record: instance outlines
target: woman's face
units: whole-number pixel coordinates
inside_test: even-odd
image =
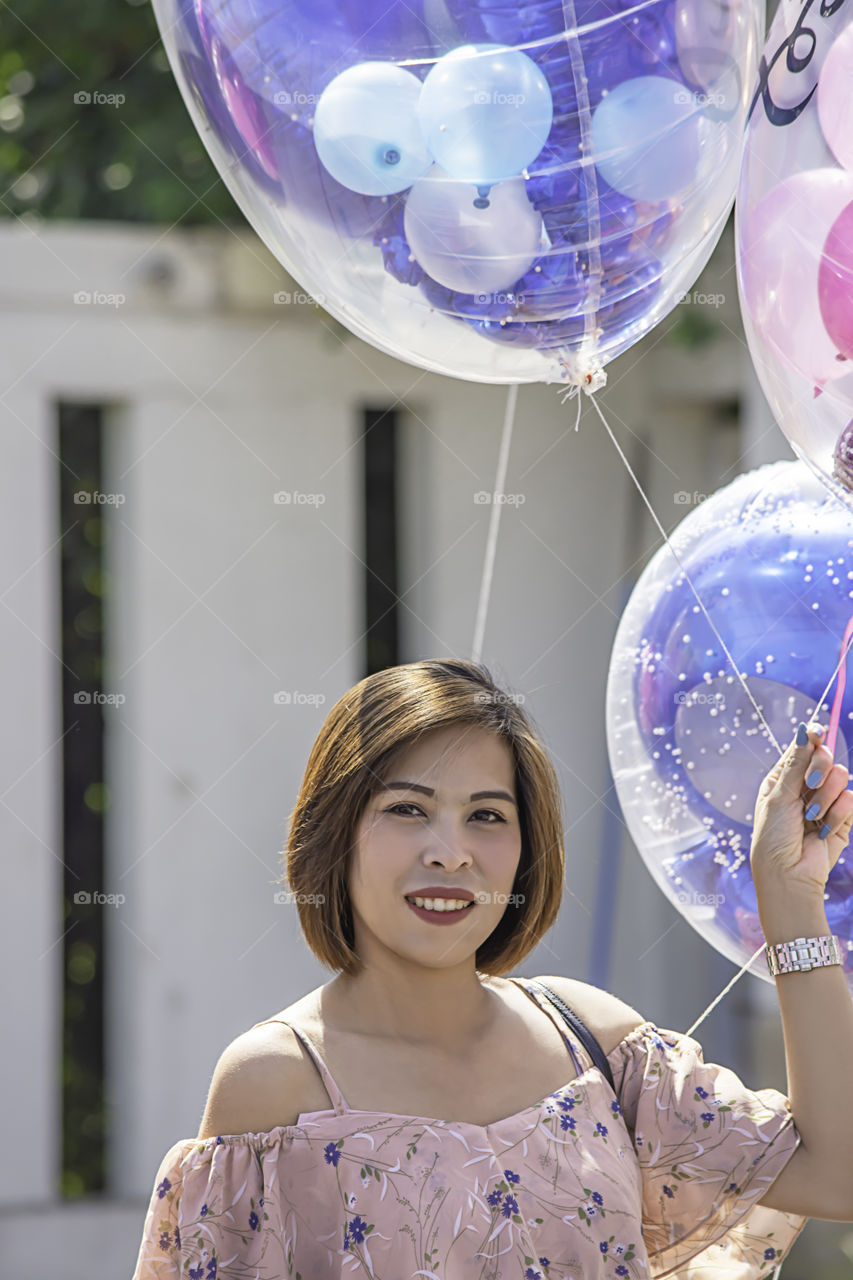
[[[506,741],[487,730],[468,726],[453,726],[426,734],[417,744],[401,752],[383,774],[383,788],[372,797],[357,827],[348,883],[353,917],[355,950],[363,964],[391,955],[427,967],[448,968],[463,963],[467,968],[476,950],[494,930],[505,911],[522,851],[512,751]],[[405,895],[432,896],[421,891],[436,888],[469,891],[476,901],[461,913],[440,917],[442,924],[410,907]]]

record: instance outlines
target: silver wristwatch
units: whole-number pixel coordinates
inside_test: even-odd
[[[814,968],[842,963],[838,938],[835,934],[817,937],[799,937],[791,941],[765,945],[765,952],[769,971],[772,976],[798,971],[808,971]]]

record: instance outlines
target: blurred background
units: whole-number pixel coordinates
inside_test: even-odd
[[[292,280],[248,227],[209,161],[177,91],[147,2],[27,3],[0,7],[0,626],[5,694],[0,829],[11,875],[1,907],[6,1044],[0,1067],[9,1160],[0,1172],[0,1271],[19,1280],[109,1280],[132,1271],[157,1165],[175,1140],[196,1134],[215,1060],[231,1038],[331,977],[306,951],[293,905],[276,900],[280,852],[310,747],[331,704],[365,674],[422,657],[470,656],[506,390],[437,376],[398,362],[349,335]],[[607,763],[603,702],[613,635],[632,586],[662,539],[592,409],[574,431],[575,409],[551,385],[521,387],[482,658],[523,702],[549,748],[562,784],[568,869],[561,917],[519,972],[568,974],[609,989],[665,1028],[685,1030],[735,973],[659,893],[626,832]],[[738,473],[792,454],[755,382],[739,319],[730,224],[709,266],[681,304],[645,341],[612,364],[600,402],[666,530]],[[728,1064],[753,1088],[786,1088],[783,1041],[774,987],[746,974],[696,1032],[707,1060]],[[784,1280],[842,1280],[853,1267],[853,1225],[810,1221],[783,1268]]]

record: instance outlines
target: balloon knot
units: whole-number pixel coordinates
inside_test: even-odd
[[[590,396],[605,386],[607,381],[607,374],[602,368],[597,367],[586,372],[583,376],[581,384],[583,390]]]
[[[561,372],[561,381],[570,384],[569,397],[582,390],[589,396],[593,395],[607,384],[607,374],[598,362],[589,355],[580,354],[569,358],[561,357],[559,361]]]

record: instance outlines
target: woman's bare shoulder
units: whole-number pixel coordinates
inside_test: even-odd
[[[287,1021],[306,1022],[313,1007],[312,992],[276,1014],[254,1025],[234,1038],[221,1053],[215,1066],[198,1135],[199,1139],[220,1135],[267,1132],[279,1126],[294,1124],[299,1114],[307,1109],[306,1100],[316,1096],[319,1078],[297,1035]]]
[[[610,1054],[630,1032],[648,1020],[642,1014],[617,997],[604,990],[577,979],[561,976],[543,975],[539,980],[546,984],[577,1013],[599,1042],[605,1054]]]

